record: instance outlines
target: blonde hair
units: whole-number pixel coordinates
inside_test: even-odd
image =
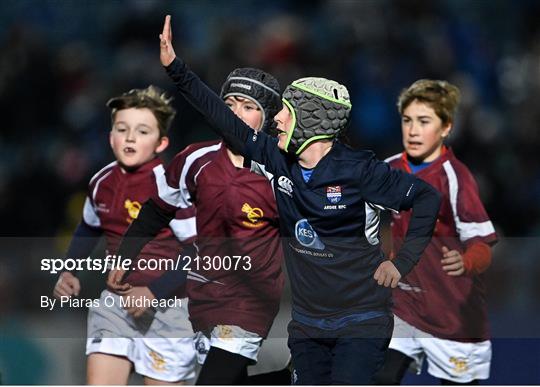
[[[447,81],[439,80],[422,79],[415,82],[406,89],[403,89],[398,98],[397,107],[401,116],[403,112],[414,100],[428,104],[435,112],[444,124],[452,123],[458,106],[460,101],[461,95],[459,88]]]
[[[176,110],[171,105],[172,98],[168,98],[165,92],[155,86],[151,85],[144,89],[133,89],[109,100],[106,105],[111,109],[111,119],[114,123],[115,116],[118,111],[131,108],[136,108],[138,109],[147,108],[153,113],[156,118],[161,137],[166,136],[169,129],[176,114]]]

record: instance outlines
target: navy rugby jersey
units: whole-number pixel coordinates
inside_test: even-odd
[[[263,134],[250,137],[246,144],[247,156],[257,161],[273,174],[274,186],[280,218],[280,233],[285,239],[286,263],[291,282],[293,298],[293,310],[298,313],[296,317],[338,317],[356,312],[375,310],[389,310],[391,289],[378,285],[373,276],[377,268],[385,258],[381,250],[379,234],[379,212],[383,207],[397,211],[411,208],[415,179],[412,175],[391,171],[387,165],[377,160],[371,151],[355,151],[337,141],[328,154],[317,164],[308,182],[304,180],[300,166],[295,160],[284,156],[277,146],[277,140]]]
[[[354,151],[338,141],[313,170],[310,180],[306,183],[296,159],[278,149],[277,140],[264,133],[257,134],[232,113],[219,97],[212,91],[177,57],[166,69],[180,92],[193,106],[203,113],[214,129],[245,156],[257,162],[260,170],[273,175],[273,183],[280,220],[280,231],[284,241],[284,251],[293,294],[293,319],[307,324],[335,330],[337,321],[346,323],[350,317],[361,315],[375,317],[377,312],[388,313],[390,309],[391,291],[377,284],[373,277],[375,271],[384,258],[379,239],[379,209],[386,208],[398,211],[415,207],[406,240],[393,263],[404,277],[418,260],[432,234],[440,201],[439,196],[433,188],[410,174],[391,169],[387,164],[377,160],[371,151]]]

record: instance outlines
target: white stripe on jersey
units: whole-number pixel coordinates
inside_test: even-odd
[[[270,181],[272,181],[274,177],[272,173],[268,172],[265,167],[265,165],[263,165],[254,161],[251,161],[251,164],[250,171],[259,175],[263,176],[269,180]]]
[[[104,167],[94,175],[91,179],[89,183],[89,188],[101,173],[110,168],[111,170],[98,179],[92,191],[91,198],[87,196],[84,204],[83,211],[83,218],[84,222],[93,227],[101,227],[101,222],[99,217],[95,209],[95,200],[100,183],[113,172],[111,169],[119,163],[117,161],[113,161]]]
[[[100,178],[97,181],[95,185],[94,189],[92,193],[92,201],[94,204],[95,206],[95,201],[99,185],[102,181],[112,173],[112,170],[111,170],[108,172]]]
[[[385,159],[384,162],[389,163],[394,160],[400,158],[402,155],[402,153],[398,153],[398,154],[391,156]]]
[[[189,279],[200,282],[207,283],[213,283],[221,285],[226,285],[223,283],[218,281],[212,280],[209,279],[195,272],[191,271],[189,271],[187,277]]]
[[[414,286],[411,285],[400,281],[397,286],[402,290],[405,291],[411,291],[417,293],[424,292],[420,287]]]
[[[464,222],[460,222],[461,229],[458,227],[460,234],[460,240],[463,242],[474,237],[478,236],[483,237],[495,233],[495,231],[491,221],[487,221],[480,223],[470,222],[466,223]]]
[[[187,157],[183,168],[180,177],[179,188],[187,193],[187,200],[190,200],[189,192],[187,188],[186,179],[187,174],[192,164],[199,158],[210,152],[219,150],[223,144],[221,142],[215,145],[202,148],[192,153]]]
[[[211,163],[211,161],[208,161],[208,162],[204,164],[194,176],[194,180],[195,184],[197,184],[197,180],[198,176],[207,165]]]
[[[184,241],[195,236],[196,236],[196,217],[191,217],[186,219],[173,219],[169,224],[170,227],[175,235],[180,241]]]
[[[378,238],[380,218],[380,212],[379,208],[375,207],[371,203],[365,202],[365,234],[367,241],[372,245],[376,245],[380,243]]]
[[[101,227],[101,224],[100,219],[97,214],[88,197],[86,197],[83,210],[83,218],[84,222],[90,226],[95,227]]]
[[[371,203],[369,203],[369,205],[378,209],[384,211],[388,210],[393,212],[394,213],[399,213],[399,211],[395,209],[389,207],[385,207],[377,204]],[[412,187],[412,186],[408,189],[410,190]]]
[[[89,185],[91,185],[96,178],[104,171],[109,168],[111,168],[117,165],[118,163],[117,161],[113,161],[104,167],[93,176],[90,180]]]
[[[159,198],[168,204],[174,207],[179,208],[186,208],[190,206],[190,204],[184,200],[184,196],[179,189],[175,189],[169,186],[166,180],[165,171],[163,165],[159,165],[153,168],[153,172],[155,177],[158,194]]]
[[[272,192],[275,200],[276,196],[274,184],[274,175],[266,170],[266,169],[265,165],[263,165],[252,160],[251,163],[250,172],[260,175],[264,177],[270,181],[272,188]]]
[[[156,167],[153,169],[155,177],[159,196],[163,201],[172,206],[178,208],[189,208],[192,204],[190,201],[191,197],[187,188],[186,179],[187,174],[190,168],[196,160],[210,152],[220,150],[222,143],[201,148],[187,156],[181,172],[179,183],[179,187],[170,187],[167,182],[164,169],[161,165]]]
[[[481,223],[471,222],[462,222],[459,218],[457,207],[457,201],[459,186],[456,173],[449,160],[447,160],[442,164],[447,175],[449,186],[449,193],[451,206],[455,223],[461,242],[465,242],[467,240],[477,236],[483,237],[496,232],[490,220]]]

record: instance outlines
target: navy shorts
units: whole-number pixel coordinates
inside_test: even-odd
[[[352,384],[362,385],[373,384],[374,376],[384,363],[385,356],[393,329],[393,318],[389,316],[384,316],[365,321],[359,324],[335,331],[322,330],[304,325],[295,321],[291,321],[288,328],[289,334],[288,345],[291,351],[293,368],[292,377],[292,384],[309,385]]]

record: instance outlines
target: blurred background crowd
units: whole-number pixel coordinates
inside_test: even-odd
[[[298,77],[315,75],[339,80],[350,89],[354,115],[348,134],[355,145],[374,150],[380,159],[401,151],[400,123],[395,104],[400,90],[419,78],[446,79],[460,86],[464,97],[449,144],[476,176],[483,200],[501,238],[491,270],[486,274],[494,335],[501,338],[538,337],[540,274],[538,259],[540,223],[540,108],[535,105],[540,99],[540,2],[533,0],[452,0],[328,0],[292,1],[278,0],[180,1],[122,0],[113,1],[7,0],[0,3],[0,235],[3,247],[0,253],[0,325],[13,316],[23,316],[36,304],[40,294],[50,294],[55,277],[39,271],[36,261],[28,258],[28,251],[40,250],[46,239],[58,255],[79,220],[89,178],[114,158],[108,144],[110,117],[105,101],[127,90],[155,84],[175,95],[173,85],[159,64],[158,39],[165,13],[172,14],[175,51],[216,91],[226,76],[234,67],[249,66],[260,67],[277,76],[283,86]],[[164,156],[166,161],[191,142],[215,138],[201,117],[176,94],[175,104],[179,112],[170,133],[172,144]],[[524,382],[539,384],[540,342],[529,340],[528,344],[503,344],[527,349],[532,366]],[[0,333],[0,373],[2,361],[10,335]],[[24,247],[26,255],[13,253],[12,246]],[[502,375],[492,383],[506,381]]]

